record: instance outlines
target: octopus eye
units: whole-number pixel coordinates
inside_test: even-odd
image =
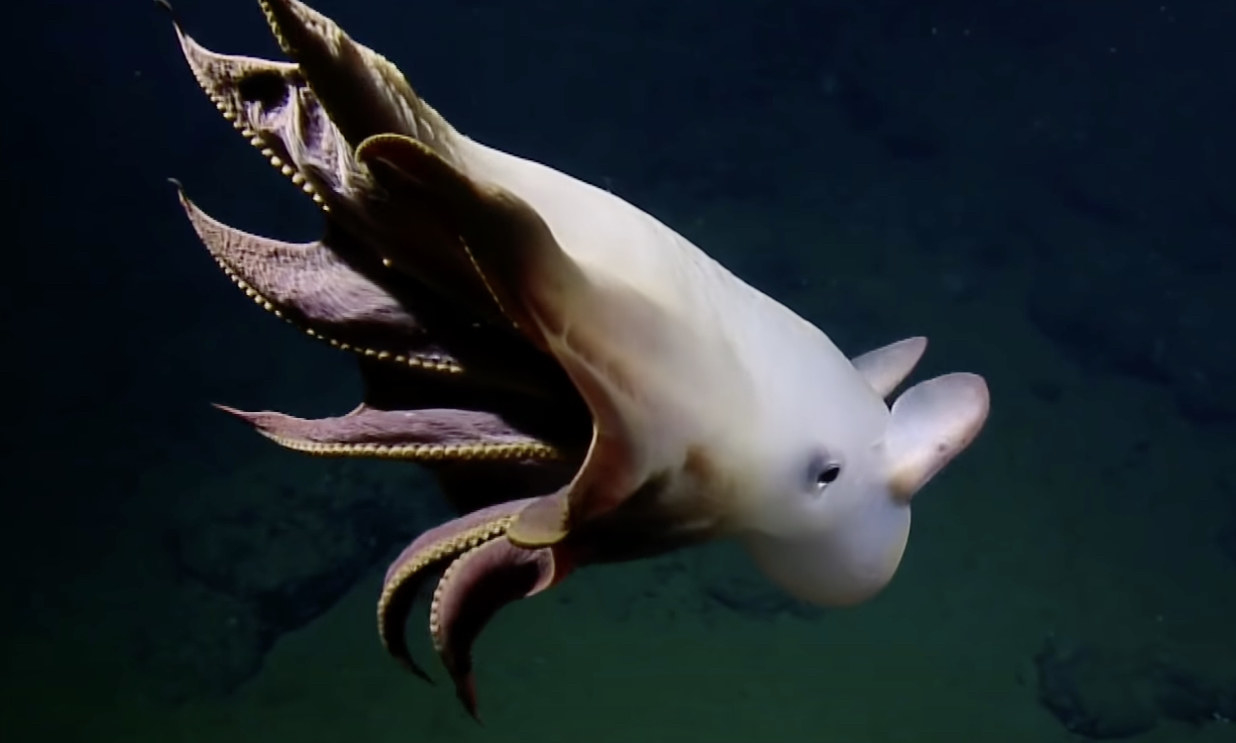
[[[804,485],[808,487],[809,491],[817,495],[821,493],[840,476],[842,465],[838,458],[826,452],[816,452],[809,459],[803,475]]]
[[[837,479],[841,471],[840,465],[835,463],[827,463],[818,472],[816,478],[816,485],[818,489],[823,489]]]

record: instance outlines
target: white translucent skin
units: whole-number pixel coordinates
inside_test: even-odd
[[[743,541],[758,565],[772,580],[803,601],[825,606],[853,605],[872,597],[888,584],[902,559],[910,530],[910,499],[949,461],[968,446],[985,422],[990,404],[986,383],[977,375],[958,373],[927,380],[909,389],[882,415],[866,403],[859,411],[853,404],[846,409],[856,413],[844,431],[835,430],[827,440],[838,450],[842,469],[836,480],[824,486],[782,490],[781,497],[766,498]]]
[[[677,512],[715,516],[744,544],[764,574],[794,597],[817,605],[833,606],[859,603],[881,590],[894,575],[905,549],[910,525],[910,496],[974,437],[987,414],[986,386],[971,374],[937,383],[927,406],[913,388],[904,396],[912,402],[893,414],[882,398],[907,375],[926,345],[922,338],[892,344],[886,354],[860,358],[858,369],[823,332],[780,304],[747,285],[668,227],[617,197],[550,168],[463,139],[455,142],[461,165],[470,176],[502,186],[530,203],[547,223],[561,247],[598,285],[621,284],[644,296],[675,327],[696,329],[678,343],[663,337],[648,346],[676,349],[662,358],[641,355],[647,386],[616,402],[628,432],[649,445],[639,463],[651,471],[680,458],[688,446],[706,449],[723,469],[716,482],[666,488]],[[833,459],[842,468],[837,479],[820,489],[808,469],[813,457]],[[709,359],[724,357],[726,363],[700,366]],[[634,410],[642,401],[655,410]],[[673,410],[673,421],[656,419]]]
[[[900,563],[907,541],[910,525],[910,509],[908,504],[898,504],[884,498],[857,502],[857,506],[843,515],[818,518],[818,528],[795,535],[748,534],[742,542],[763,573],[786,592],[803,601],[816,605],[830,607],[854,605],[871,598],[888,584]]]
[[[895,498],[889,487],[884,442],[893,418],[882,397],[820,330],[793,327],[794,338],[762,328],[748,343],[764,350],[757,356],[765,360],[756,371],[771,382],[760,385],[759,428],[745,445],[758,454],[758,481],[752,483],[740,538],[761,570],[774,582],[800,600],[827,606],[854,604],[867,598],[886,585],[901,560],[910,526],[909,502]],[[841,468],[837,479],[821,487],[811,468],[814,452]]]

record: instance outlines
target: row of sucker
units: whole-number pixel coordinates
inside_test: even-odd
[[[377,618],[379,635],[387,652],[409,670],[424,679],[429,677],[412,659],[406,644],[404,633],[407,612],[419,588],[433,569],[445,563],[452,562],[478,546],[504,535],[514,520],[514,514],[488,520],[454,534],[445,539],[432,542],[400,563],[397,569],[386,578],[377,606]]]
[[[263,436],[288,449],[317,456],[330,457],[367,457],[385,459],[411,460],[419,462],[470,461],[508,461],[531,460],[544,461],[562,459],[562,454],[555,447],[539,442],[523,442],[443,445],[418,443],[406,444],[331,442],[315,441],[284,436],[257,429]]]
[[[308,325],[297,322],[275,303],[256,289],[246,280],[217,251],[211,250],[211,256],[229,279],[259,306],[311,337],[325,342],[335,348],[380,361],[390,361],[400,365],[432,372],[452,374],[461,374],[465,370],[459,363],[448,357],[431,353],[423,354],[403,353],[354,344],[335,338]],[[173,178],[172,182],[180,191],[181,199],[186,209],[196,213],[195,219],[209,220],[219,229],[232,229],[203,213],[184,195],[182,185]]]

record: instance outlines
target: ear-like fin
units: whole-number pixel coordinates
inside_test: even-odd
[[[881,397],[886,398],[907,378],[923,355],[927,345],[927,339],[923,337],[910,337],[867,352],[853,359],[852,363],[869,384]]]
[[[897,496],[907,501],[946,464],[970,444],[983,426],[989,412],[990,398],[987,386],[982,377],[967,373],[953,373],[931,379],[913,386],[899,397],[892,406],[892,419],[885,444],[890,468],[890,487]]]

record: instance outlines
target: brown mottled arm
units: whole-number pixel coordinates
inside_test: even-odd
[[[322,240],[303,243],[291,243],[251,234],[219,222],[202,211],[180,190],[180,200],[196,233],[225,273],[261,307],[335,347],[399,364],[452,374],[462,373],[462,363],[432,338],[423,321],[412,315],[406,299],[397,298],[393,291],[367,275],[381,274],[380,267],[352,244],[346,232],[331,228]]]
[[[297,39],[297,64],[218,53],[205,48],[175,24],[180,46],[199,85],[227,120],[330,216],[330,226],[349,232],[353,246],[384,268],[387,276],[408,275],[443,303],[487,323],[509,328],[460,240],[457,227],[446,223],[432,199],[399,204],[398,220],[391,220],[387,193],[354,158],[355,137],[397,132],[414,136],[443,156],[450,156],[449,127],[433,110],[417,98],[395,67],[372,51],[353,42],[329,20],[300,4],[263,3],[269,19],[285,16],[294,22],[279,39],[286,48],[289,38]]]
[[[408,212],[401,232],[392,236],[373,211],[384,195],[352,155],[351,147],[323,107],[299,65],[217,53],[200,46],[176,24],[176,33],[195,78],[226,119],[323,208],[326,228],[321,240],[296,244],[244,232],[210,217],[180,192],[181,203],[196,233],[225,272],[255,303],[310,335],[356,355],[365,385],[364,404],[348,415],[313,421],[273,412],[249,413],[227,409],[286,447],[323,455],[398,458],[427,465],[436,473],[451,502],[465,510],[565,483],[587,443],[587,412],[558,366],[502,323],[494,324],[490,298],[468,264],[451,265],[450,251],[423,251],[425,241],[453,240],[428,207],[420,219]],[[441,277],[437,288],[459,289],[448,296],[393,266],[388,256],[409,255],[446,255],[446,262],[420,266],[422,272]],[[386,102],[352,114],[353,127],[367,115],[379,127]],[[414,111],[426,127],[435,115],[417,102]]]
[[[251,412],[222,408],[283,446],[320,455],[397,458],[425,465],[436,474],[448,498],[466,515],[419,536],[397,559],[386,576],[378,610],[380,636],[390,652],[421,676],[405,645],[405,623],[418,587],[431,575],[441,572],[431,607],[430,628],[434,646],[453,679],[460,701],[476,715],[470,648],[487,621],[504,605],[559,582],[577,562],[572,545],[524,550],[505,538],[512,519],[534,496],[560,489],[576,472],[592,437],[592,421],[587,407],[559,365],[514,329],[470,254],[463,232],[477,228],[471,211],[446,208],[440,193],[397,178],[382,183],[355,157],[355,147],[374,134],[397,134],[412,138],[435,162],[457,167],[452,148],[462,142],[453,130],[413,92],[394,65],[347,37],[333,22],[294,0],[260,0],[289,63],[220,54],[205,49],[175,25],[181,48],[196,80],[226,120],[324,211],[326,229],[320,241],[293,243],[253,235],[212,219],[181,194],[182,204],[196,233],[225,272],[259,305],[311,335],[355,355],[364,385],[363,400],[351,413],[314,420],[272,411]],[[502,252],[505,229],[487,235],[486,248]]]

